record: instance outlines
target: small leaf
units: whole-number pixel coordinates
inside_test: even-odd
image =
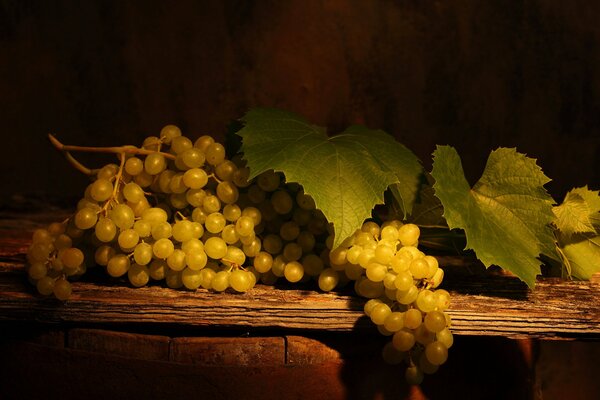
[[[557,228],[562,234],[567,235],[578,233],[597,233],[595,226],[599,224],[600,220],[600,197],[598,191],[591,191],[586,187],[575,188],[568,192],[562,204],[552,208],[556,217],[555,224]]]
[[[310,124],[303,118],[288,112],[272,109],[255,109],[248,112],[242,119],[244,126],[238,133],[242,138],[242,151],[250,169],[252,178],[269,169],[283,172],[288,182],[297,182],[303,186],[305,192],[313,197],[317,206],[334,226],[335,232],[334,246],[338,245],[360,227],[363,221],[369,217],[374,206],[383,202],[383,193],[391,185],[398,185],[398,192],[406,210],[410,210],[415,197],[422,168],[416,156],[405,147],[381,130],[372,130],[359,126],[352,126],[339,135],[328,137],[324,129]]]
[[[534,160],[519,153],[514,149],[500,148],[491,153],[482,176],[472,189],[464,176],[461,160],[455,149],[449,146],[438,146],[435,152],[432,174],[435,180],[434,189],[444,208],[444,215],[451,229],[460,228],[465,231],[467,242],[466,248],[474,250],[477,256],[486,266],[497,265],[512,272],[531,287],[535,285],[535,278],[540,272],[540,262],[537,258],[543,253],[553,256],[555,252],[554,240],[550,226],[553,219],[552,208],[553,200],[542,186],[549,181]]]

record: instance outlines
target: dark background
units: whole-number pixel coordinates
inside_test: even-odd
[[[558,201],[570,187],[587,184],[598,190],[600,162],[597,156],[600,146],[600,3],[583,0],[479,1],[352,1],[348,0],[272,1],[63,1],[0,0],[0,114],[3,148],[0,167],[1,199],[6,204],[15,193],[81,194],[86,179],[68,166],[44,137],[51,131],[66,143],[88,145],[139,144],[145,135],[157,134],[164,124],[177,123],[190,138],[209,133],[222,138],[228,124],[254,106],[274,106],[297,112],[335,132],[354,122],[391,132],[418,155],[429,169],[435,144],[451,144],[459,150],[471,182],[479,176],[490,150],[507,145],[538,159],[546,174],[554,180],[547,187]]]

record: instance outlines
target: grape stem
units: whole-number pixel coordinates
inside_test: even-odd
[[[106,153],[126,154],[143,155],[148,155],[156,153],[163,155],[167,159],[175,160],[175,155],[168,153],[140,148],[133,146],[128,146],[98,147],[82,146],[66,145],[62,143],[52,134],[48,134],[50,142],[60,151],[65,152],[76,151],[83,152]]]

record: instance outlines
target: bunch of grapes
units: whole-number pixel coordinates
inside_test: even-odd
[[[71,294],[71,281],[83,275],[88,267],[99,266],[114,279],[127,279],[133,287],[143,287],[151,281],[164,281],[169,288],[206,289],[222,292],[230,288],[238,292],[248,292],[258,281],[271,285],[281,278],[293,283],[315,280],[322,291],[330,291],[353,281],[356,294],[370,299],[365,306],[365,312],[377,326],[381,333],[393,338],[383,349],[384,360],[393,363],[407,361],[406,379],[410,383],[420,383],[424,373],[432,373],[445,361],[453,339],[449,330],[450,320],[445,311],[449,304],[449,293],[443,290],[436,290],[444,276],[435,257],[425,255],[417,247],[420,232],[418,226],[394,220],[379,224],[369,221],[337,248],[333,249],[333,228],[311,198],[300,185],[285,182],[283,175],[273,171],[265,172],[249,181],[249,171],[241,157],[227,158],[224,146],[207,135],[191,141],[175,125],[166,125],[158,135],[147,137],[140,147],[128,146],[106,149],[118,155],[119,164],[108,164],[97,170],[85,169],[92,179],[71,218],[35,231],[27,254],[29,279],[41,294],[67,300]]]

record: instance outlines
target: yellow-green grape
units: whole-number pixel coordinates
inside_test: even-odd
[[[146,156],[144,163],[144,171],[150,175],[157,175],[166,169],[167,166],[166,161],[163,155],[158,153],[153,153]]]
[[[370,317],[371,313],[375,306],[376,306],[383,303],[381,299],[369,299],[365,304],[363,308],[364,312],[366,316]]]
[[[136,245],[133,252],[134,260],[137,264],[141,265],[145,265],[149,264],[152,259],[153,253],[152,249],[152,245],[143,242]]]
[[[156,225],[163,222],[167,222],[168,218],[166,211],[161,208],[157,207],[153,207],[146,210],[142,213],[142,220],[149,223],[152,227]]]
[[[159,281],[165,279],[167,271],[169,269],[165,261],[166,260],[154,259],[149,265],[149,276],[154,280]]]
[[[192,148],[194,146],[193,145],[192,141],[188,138],[180,135],[173,138],[172,139],[170,144],[171,146],[171,151],[175,153],[176,154],[180,154],[187,150]]]
[[[347,249],[342,247],[339,247],[329,252],[329,260],[332,265],[343,265],[347,263]]]
[[[110,276],[115,277],[119,277],[125,275],[130,267],[130,260],[126,255],[122,254],[118,254],[110,259],[107,265],[107,271]]]
[[[274,191],[279,187],[280,183],[280,175],[276,173],[272,170],[269,170],[264,172],[257,177],[257,183],[260,188],[266,192],[270,192]]]
[[[225,241],[219,237],[211,237],[205,241],[204,245],[204,249],[206,253],[210,258],[215,259],[220,259],[224,257],[227,253],[227,245]]]
[[[185,193],[185,197],[189,205],[190,205],[194,207],[201,207],[203,203],[203,201],[206,196],[206,191],[202,189],[190,189]]]
[[[410,269],[410,264],[412,260],[412,256],[410,256],[404,253],[397,253],[390,259],[390,265],[395,273],[399,273],[411,270]]]
[[[380,233],[380,226],[376,223],[372,221],[368,221],[362,224],[361,231],[367,233],[372,237],[374,238],[378,238]]]
[[[185,242],[181,244],[181,249],[187,253],[194,251],[204,250],[204,246],[203,242],[198,239],[194,238]]]
[[[201,286],[205,289],[210,289],[212,286],[212,281],[216,275],[216,273],[213,269],[209,268],[205,268],[200,271],[201,277]]]
[[[30,262],[43,262],[47,260],[49,256],[52,249],[51,245],[46,243],[35,243],[30,246],[28,250],[27,257]]]
[[[411,385],[420,385],[422,382],[424,378],[423,373],[417,366],[410,366],[406,369],[405,374],[405,378],[407,383]]]
[[[174,239],[179,242],[185,242],[191,239],[194,235],[192,222],[188,220],[181,220],[172,225],[171,233]]]
[[[271,254],[265,251],[261,251],[254,257],[253,264],[257,271],[261,273],[265,273],[270,270],[273,264],[273,258]]]
[[[132,227],[134,223],[135,216],[133,211],[128,205],[124,204],[118,204],[110,211],[109,215],[110,219],[114,222],[117,227],[121,229],[128,229]]]
[[[241,217],[242,213],[242,212],[239,206],[235,204],[228,204],[223,207],[222,215],[223,214],[227,221],[231,222],[235,222]]]
[[[415,329],[419,327],[421,325],[422,321],[422,316],[421,312],[417,309],[413,308],[411,308],[404,313],[404,326],[410,329]]]
[[[398,291],[404,292],[409,290],[413,285],[413,278],[411,274],[407,272],[400,272],[396,275],[395,282],[395,286]]]
[[[202,169],[198,168],[193,168],[186,171],[183,176],[183,182],[188,188],[193,189],[200,189],[206,186],[208,182],[208,176],[206,172]]]
[[[71,238],[68,235],[64,234],[59,234],[54,241],[54,246],[56,250],[61,250],[66,249],[72,247],[73,242]]]
[[[46,266],[45,264],[40,262],[30,264],[27,271],[29,277],[34,280],[38,280],[46,276],[48,271]]]
[[[140,174],[144,169],[144,164],[142,160],[136,157],[131,157],[126,160],[124,168],[126,173],[132,176],[136,176]]]
[[[127,272],[129,282],[135,287],[140,287],[144,286],[148,283],[150,278],[149,271],[148,267],[144,265],[139,265],[134,263],[130,267]]]
[[[324,268],[324,264],[321,258],[316,255],[311,253],[311,254],[304,255],[301,262],[304,268],[305,274],[312,277],[316,277],[322,272]]]
[[[426,314],[424,321],[424,323],[427,329],[432,332],[437,333],[441,331],[446,328],[446,320],[443,312],[437,311],[431,311]]]
[[[170,238],[172,234],[172,227],[170,223],[166,222],[162,222],[157,224],[152,227],[152,238],[156,240],[158,240],[164,238]]]
[[[181,271],[174,271],[168,268],[167,268],[165,277],[165,281],[168,287],[174,289],[178,289],[182,287],[183,285],[182,279],[182,275]]]
[[[249,275],[246,271],[239,270],[235,270],[230,273],[229,279],[229,284],[235,291],[240,292],[246,292],[249,288],[251,284],[251,279]]]
[[[287,280],[292,283],[299,282],[303,278],[304,274],[304,270],[303,265],[296,261],[291,261],[293,262],[288,262],[285,266],[284,271],[284,275]]]
[[[419,292],[419,291],[415,285],[412,285],[408,290],[404,291],[397,290],[397,294],[396,299],[400,304],[407,305],[412,303],[417,299]]]
[[[397,350],[402,351],[409,351],[415,344],[415,338],[413,333],[409,329],[404,328],[394,333],[392,340],[393,345]]]
[[[166,259],[168,267],[175,271],[181,271],[187,266],[186,259],[187,255],[183,250],[179,249],[175,249]]]
[[[32,236],[32,242],[35,243],[41,243],[50,244],[54,240],[54,236],[58,236],[56,235],[52,235],[49,230],[40,228],[35,230]]]
[[[390,271],[387,271],[385,275],[383,281],[385,288],[391,290],[397,290],[395,283],[397,276],[396,274]]]
[[[367,267],[366,271],[366,275],[368,279],[374,282],[382,282],[385,277],[387,273],[387,268],[385,265],[377,263],[370,263]]]
[[[429,362],[434,365],[440,365],[444,363],[447,359],[448,355],[448,350],[446,346],[442,343],[438,341],[434,341],[426,346],[425,350],[425,354]]]
[[[171,193],[171,189],[170,187],[171,181],[175,176],[178,173],[174,171],[169,169],[165,169],[167,170],[162,171],[158,177],[158,188],[161,192],[166,193]]]
[[[416,301],[416,305],[418,309],[425,313],[432,311],[436,308],[437,304],[437,298],[432,291],[425,289],[418,294]]]
[[[127,201],[131,202],[136,203],[142,200],[145,196],[143,190],[137,183],[133,182],[128,182],[123,188],[123,195]]]
[[[340,278],[338,272],[330,268],[325,268],[320,274],[318,279],[318,283],[320,290],[327,292],[332,290],[338,285]]]
[[[71,296],[72,290],[70,282],[65,279],[61,278],[54,281],[53,292],[56,298],[63,301],[67,300]]]
[[[115,224],[110,218],[100,217],[95,227],[95,234],[98,239],[102,242],[108,242],[112,241],[115,237],[117,232],[117,228]]]
[[[399,240],[398,239],[398,231],[396,227],[392,225],[389,225],[382,228],[380,234],[382,242],[383,241],[394,243]]]
[[[230,273],[227,271],[221,271],[217,273],[216,274],[212,280],[212,286],[211,284],[212,289],[218,292],[221,292],[226,290],[229,286],[229,277]]]
[[[222,213],[217,212],[213,212],[207,216],[205,221],[204,226],[207,231],[211,233],[220,233],[226,225],[226,220]]]
[[[53,293],[55,281],[55,279],[48,276],[45,276],[38,280],[36,284],[36,288],[41,295],[47,296]]]
[[[271,272],[277,277],[283,277],[286,263],[286,261],[283,256],[279,255],[279,256],[275,257],[273,261],[273,264],[271,268]]]
[[[440,285],[443,280],[444,274],[444,270],[440,268],[438,268],[435,273],[433,277],[430,279],[430,283],[431,283],[433,288],[437,288]]]
[[[203,249],[195,249],[186,253],[185,260],[188,268],[195,270],[200,270],[206,266],[208,261],[207,255]]]
[[[167,144],[171,143],[173,139],[182,135],[181,129],[177,127],[178,126],[172,124],[168,124],[163,127],[160,132],[160,138],[163,142]]]
[[[188,190],[188,188],[185,183],[183,177],[184,179],[184,174],[182,173],[176,173],[172,178],[170,182],[169,183],[169,189],[171,193],[180,194],[181,194]]]
[[[353,264],[346,264],[345,267],[344,272],[345,274],[350,280],[355,281],[359,279],[364,275],[362,274],[366,271],[359,265]]]
[[[295,208],[292,215],[292,220],[296,222],[300,227],[306,227],[311,221],[313,216],[311,211],[299,208]],[[271,202],[266,202],[261,205],[264,209],[261,209],[264,215],[268,213],[275,217],[278,215],[272,206]]]
[[[194,290],[198,289],[202,283],[202,279],[201,270],[194,270],[189,268],[185,268],[181,274],[182,283],[187,289]]]
[[[237,166],[231,160],[226,160],[215,167],[215,173],[220,180],[225,181],[232,181],[234,173],[237,171]]]
[[[68,268],[76,268],[83,263],[84,259],[84,254],[80,249],[76,248],[69,248],[62,251],[60,255],[60,259],[64,265]]]
[[[292,211],[293,205],[293,201],[289,193],[283,190],[278,190],[273,193],[270,200],[273,207],[277,214],[283,215],[287,214]]]
[[[251,235],[254,231],[254,222],[252,218],[244,216],[240,216],[237,220],[235,224],[235,228],[238,235],[243,237]]]
[[[382,325],[385,321],[388,316],[392,313],[391,309],[388,305],[384,303],[377,304],[371,311],[370,316],[371,320],[377,325]]]
[[[418,259],[414,259],[411,261],[409,269],[411,273],[415,279],[423,279],[427,277],[429,267],[427,262],[424,258],[420,258]]]
[[[62,262],[59,258],[55,258],[51,260],[50,265],[53,272],[58,272],[63,271],[64,267],[63,263]]]
[[[414,246],[417,244],[420,234],[420,230],[418,226],[414,224],[406,224],[399,228],[398,233],[398,239],[403,246]]]
[[[358,264],[362,267],[366,269],[371,262],[373,262],[374,258],[374,250],[369,249],[367,248],[363,248],[363,250],[359,256],[358,259]]]
[[[314,200],[311,196],[304,193],[303,191],[299,191],[296,196],[296,203],[297,203],[299,207],[305,210],[311,210],[315,209],[316,206]]]
[[[90,195],[92,199],[98,202],[106,201],[112,196],[113,192],[113,184],[109,180],[105,179],[98,179],[90,186]]]
[[[245,167],[242,167],[235,171],[232,179],[235,185],[241,188],[244,188],[249,186],[251,182],[250,180],[249,182],[249,177],[250,173],[249,168]]]
[[[95,226],[96,222],[97,222],[98,218],[97,212],[95,210],[88,207],[84,207],[77,212],[74,219],[76,227],[80,229],[89,229]]]
[[[243,253],[248,257],[253,257],[257,255],[260,251],[262,247],[262,243],[258,237],[254,237],[251,241],[247,243],[245,242],[245,238],[242,238],[243,242]]]
[[[388,331],[384,326],[385,325],[376,325],[376,327],[379,333],[384,336],[389,336],[393,335],[393,332]]]
[[[263,239],[262,244],[263,248],[268,252],[271,254],[278,254],[281,252],[283,245],[281,238],[278,235],[270,234]]]
[[[231,224],[230,225],[226,225],[221,232],[221,237],[226,243],[230,245],[238,242],[239,238],[235,229],[235,225]]]
[[[241,216],[246,217],[250,217],[253,222],[254,226],[256,226],[260,224],[261,223],[262,217],[260,210],[255,207],[245,207],[242,212]]]
[[[448,328],[446,328],[436,333],[436,340],[443,344],[449,349],[453,344],[453,335]]]
[[[231,204],[237,202],[239,198],[239,193],[238,189],[232,182],[226,181],[222,181],[217,185],[216,192],[217,196],[223,203],[227,204]]]
[[[447,309],[449,307],[450,303],[450,295],[447,291],[442,289],[437,289],[434,293],[436,297],[436,305],[438,310],[443,311]]]
[[[440,368],[438,367],[440,366],[431,364],[427,359],[426,355],[423,352],[419,357],[419,369],[425,374],[432,374],[436,372]]]
[[[107,265],[109,260],[115,255],[115,251],[113,247],[105,245],[100,245],[96,250],[94,255],[95,263],[102,266],[106,266]]]
[[[203,135],[198,138],[194,143],[194,147],[199,149],[203,151],[204,152],[208,147],[209,146],[214,143],[214,139],[211,136],[207,135]]]
[[[216,142],[207,146],[205,150],[206,161],[212,166],[216,166],[221,163],[225,160],[226,152],[224,146],[221,144]]]
[[[385,363],[392,365],[396,365],[402,363],[406,358],[406,353],[399,351],[394,347],[392,342],[390,341],[383,347],[382,352],[382,357]]]
[[[392,247],[381,243],[385,242],[381,242],[376,248],[374,252],[374,257],[377,262],[383,264],[390,264],[391,260],[395,253],[395,249]]]
[[[204,210],[205,211],[210,214],[210,213],[217,212],[221,209],[221,203],[218,197],[211,194],[207,194],[203,200],[202,206]]]
[[[413,246],[403,246],[398,250],[396,255],[399,256],[404,256],[409,257],[411,261],[414,259],[422,258],[424,255],[417,247]]]
[[[419,343],[423,345],[427,345],[435,340],[435,333],[427,329],[424,324],[422,324],[414,331],[415,339],[418,343]]]
[[[292,242],[285,245],[283,249],[283,254],[287,261],[296,261],[300,259],[302,255],[302,248],[296,243]]]
[[[166,259],[172,254],[174,250],[174,246],[171,240],[167,238],[162,238],[158,240],[153,244],[153,253],[156,258]]]
[[[64,233],[66,227],[64,223],[54,222],[48,226],[48,232],[53,236],[57,236]]]
[[[118,243],[122,250],[133,249],[139,242],[139,234],[133,229],[126,229],[121,231],[118,237]]]
[[[435,257],[427,255],[424,258],[428,265],[428,271],[426,277],[426,278],[430,279],[434,276],[439,267],[438,261]]]
[[[153,182],[154,181],[153,176],[144,171],[142,171],[142,172],[135,176],[134,178],[134,182],[138,184],[140,187],[145,188],[150,187]]]
[[[301,248],[304,254],[311,252],[314,248],[316,241],[316,240],[313,234],[307,231],[301,231],[297,237],[296,241]]]
[[[227,251],[225,255],[222,260],[223,263],[228,266],[234,265],[241,266],[243,265],[246,259],[246,255],[240,248],[233,246],[227,246]]]
[[[362,246],[357,245],[353,245],[352,247],[347,250],[346,255],[347,261],[353,264],[358,264],[359,257],[363,250]]]
[[[366,278],[361,278],[355,282],[355,291],[361,296],[368,298],[376,298],[380,297],[384,294],[385,288],[381,282],[374,282]]]
[[[388,331],[393,333],[398,331],[404,327],[404,313],[395,311],[388,315],[384,321],[384,326]]]
[[[150,236],[151,234],[152,225],[147,221],[143,220],[136,220],[133,226],[133,229],[137,232],[140,237],[141,238],[145,238]]]
[[[192,148],[184,151],[180,156],[181,160],[186,167],[191,169],[192,168],[198,168],[205,164],[205,156],[202,150],[196,148]]]
[[[159,137],[155,136],[149,136],[144,139],[144,140],[142,144],[142,148],[147,150],[158,151],[161,144],[161,140]]]

